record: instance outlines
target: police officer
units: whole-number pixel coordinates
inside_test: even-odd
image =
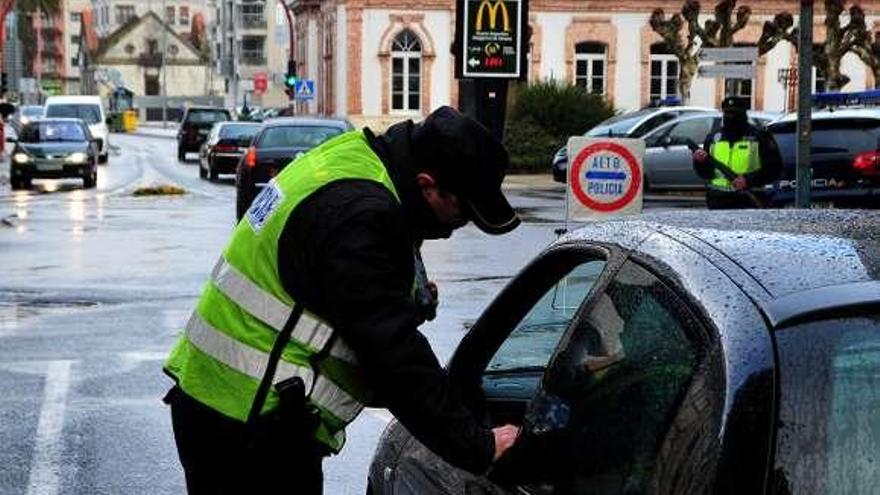
[[[766,206],[766,197],[761,188],[777,179],[782,171],[782,160],[776,142],[770,133],[749,123],[747,115],[747,103],[744,98],[726,97],[722,103],[723,117],[720,131],[708,137],[703,148],[695,151],[693,155],[694,169],[699,176],[709,181],[706,196],[707,205],[709,209],[760,208]]]
[[[481,125],[448,107],[441,107],[419,124],[408,121],[392,126],[384,135],[376,136],[368,129],[346,133],[297,158],[264,188],[236,229],[214,268],[186,328],[164,366],[176,383],[165,399],[170,404],[175,437],[190,493],[322,493],[322,458],[343,448],[346,427],[366,405],[388,408],[416,438],[453,465],[480,474],[514,442],[518,429],[509,425],[489,430],[465,405],[416,325],[423,319],[413,297],[415,285],[414,249],[422,240],[446,238],[470,221],[489,234],[503,234],[515,228],[520,221],[500,190],[508,162],[507,150]]]

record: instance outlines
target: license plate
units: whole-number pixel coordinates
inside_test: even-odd
[[[59,171],[63,169],[63,165],[56,163],[43,163],[41,164],[37,164],[36,167],[38,171]]]

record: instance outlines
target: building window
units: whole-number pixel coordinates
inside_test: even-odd
[[[750,109],[753,105],[754,84],[752,79],[725,79],[724,86],[725,96],[733,96],[749,102],[749,107]],[[752,62],[731,62],[732,65],[752,65]],[[745,45],[737,44],[738,47],[749,47],[749,45]]]
[[[245,28],[265,28],[266,26],[265,7],[266,1],[258,1],[250,0],[242,3],[240,7],[240,25]]]
[[[392,69],[391,74],[391,109],[397,111],[420,111],[421,81],[421,44],[419,39],[411,30],[404,30],[396,36],[392,43],[391,52]]]
[[[255,66],[264,65],[266,61],[264,49],[265,45],[265,37],[259,36],[243,36],[241,43],[241,63],[247,65]]]
[[[189,6],[181,6],[179,13],[179,20],[180,25],[185,26],[189,24]]]
[[[79,63],[78,57],[73,57],[72,59],[71,57],[71,62],[70,62],[72,67],[76,67],[80,64]]]
[[[136,17],[135,8],[133,5],[118,5],[115,7],[116,19],[116,23],[121,25],[128,23],[132,19]]]
[[[147,39],[147,54],[152,55],[158,54],[159,53],[159,49],[158,40],[156,39]]]
[[[679,63],[677,58],[669,52],[664,43],[657,43],[651,46],[650,69],[650,77],[649,98],[650,102],[656,102],[669,97],[678,97]]]
[[[81,38],[81,36],[79,35],[71,35],[70,37],[70,41],[72,45],[76,45],[80,44]]]
[[[176,16],[175,15],[176,11],[174,6],[170,6],[166,7],[166,22],[170,25],[174,25]]]
[[[82,18],[82,14],[79,12],[72,12],[70,15],[70,21],[73,23],[80,23]]]
[[[575,84],[581,87],[590,94],[604,95],[606,91],[607,53],[606,45],[594,42],[582,42],[575,45]]]

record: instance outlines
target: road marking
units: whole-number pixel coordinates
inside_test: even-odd
[[[63,428],[67,396],[71,378],[71,371],[72,361],[68,360],[49,361],[46,373],[45,393],[37,428],[33,455],[28,484],[27,495],[53,495],[59,493],[62,449],[63,445]]]

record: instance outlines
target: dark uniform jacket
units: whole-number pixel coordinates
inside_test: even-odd
[[[776,142],[771,133],[750,125],[746,134],[755,137],[759,144],[759,152],[762,166],[757,171],[744,175],[749,187],[760,187],[771,183],[779,178],[782,172],[782,159]],[[694,167],[698,176],[709,181],[715,178],[716,161],[711,155],[702,163],[694,163]],[[721,131],[708,136],[703,149],[709,154],[711,144],[724,138],[733,141],[737,141],[741,138],[734,136],[724,136]]]

